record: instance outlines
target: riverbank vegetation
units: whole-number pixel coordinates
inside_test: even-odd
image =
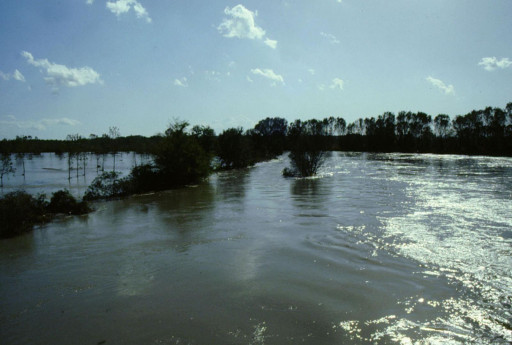
[[[361,118],[349,124],[341,117],[328,117],[323,119],[297,120],[289,124],[285,118],[269,117],[258,122],[252,129],[246,130],[240,127],[227,129],[217,135],[209,126],[195,126],[188,130],[188,122],[175,120],[164,133],[151,137],[134,136],[122,137],[117,127],[111,127],[108,134],[99,136],[92,134],[87,139],[77,135],[68,135],[67,140],[40,140],[29,136],[0,141],[1,163],[2,176],[13,173],[11,157],[23,157],[24,153],[54,152],[68,156],[69,178],[72,170],[85,172],[87,161],[84,152],[96,154],[98,178],[88,192],[87,197],[91,199],[122,196],[129,194],[166,189],[196,183],[216,170],[242,168],[263,160],[274,158],[288,150],[292,165],[283,172],[285,176],[307,176],[314,175],[322,163],[325,152],[334,150],[347,151],[424,153],[438,153],[512,156],[512,101],[504,109],[489,107],[450,119],[449,115],[441,114],[434,117],[422,112],[401,112],[397,114],[386,112],[376,117]],[[146,154],[152,158],[152,163],[135,167],[129,176],[121,179],[115,174],[108,174],[101,163],[107,154],[115,157],[117,152],[131,151]],[[102,188],[107,188],[105,193],[98,192]]]
[[[273,159],[288,150],[291,165],[283,171],[283,176],[300,177],[315,175],[323,162],[325,152],[334,150],[349,151],[463,154],[512,156],[512,101],[503,109],[490,107],[453,118],[443,114],[434,117],[421,112],[399,112],[397,115],[387,112],[375,118],[362,118],[348,124],[343,118],[328,117],[321,120],[297,120],[289,124],[285,118],[269,117],[258,122],[254,128],[244,131],[242,127],[226,129],[218,135],[209,126],[195,126],[190,129],[187,121],[174,120],[163,134],[148,138],[140,136],[121,137],[118,127],[110,127],[109,133],[101,136],[91,135],[87,139],[77,135],[68,135],[65,141],[53,140],[41,140],[28,136],[11,140],[0,140],[0,176],[2,185],[4,176],[15,173],[12,162],[13,157],[23,160],[26,153],[54,152],[67,156],[70,180],[72,170],[85,173],[87,162],[87,153],[94,153],[97,158],[96,166],[97,176],[84,194],[84,200],[110,199],[130,195],[164,190],[198,183],[214,171],[243,168],[264,160]],[[5,194],[0,200],[0,237],[9,237],[23,233],[36,224],[45,222],[57,213],[74,214],[88,213],[89,208],[84,201],[78,201],[67,191],[55,192],[49,202],[44,196],[32,196],[22,191]],[[121,177],[114,167],[112,171],[106,171],[101,163],[108,154],[115,159],[117,152],[131,151],[148,155],[152,158],[149,163],[134,166],[128,176]]]
[[[54,193],[48,202],[44,194],[33,196],[23,191],[17,191],[8,193],[0,198],[0,238],[5,238],[17,236],[31,230],[35,225],[44,223],[52,219],[58,214],[66,214],[79,215],[87,213],[91,210],[85,201],[78,201],[66,190],[61,190]]]

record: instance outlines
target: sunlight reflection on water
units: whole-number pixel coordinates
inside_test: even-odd
[[[332,153],[317,177],[308,179],[284,179],[280,173],[288,163],[286,157],[258,164],[254,168],[219,173],[197,186],[96,204],[96,211],[88,216],[63,218],[23,237],[0,242],[0,307],[0,329],[5,343],[66,343],[65,334],[71,334],[77,343],[97,343],[107,338],[108,343],[227,344],[449,344],[507,344],[511,342],[512,251],[511,220],[512,159],[501,158],[425,155]]]

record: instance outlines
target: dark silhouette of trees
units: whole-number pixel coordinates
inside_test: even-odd
[[[512,101],[504,109],[488,107],[480,110],[474,110],[464,115],[458,115],[451,119],[448,115],[440,114],[433,119],[431,115],[421,112],[400,111],[396,116],[390,112],[386,112],[376,117],[361,118],[349,124],[341,117],[328,117],[321,120],[299,121],[311,133],[300,137],[307,142],[311,142],[311,136],[317,138],[313,141],[322,151],[335,150],[383,152],[423,152],[512,156]],[[255,127],[244,133],[242,128],[229,128],[217,136],[211,127],[205,126],[194,126],[189,133],[183,128],[182,133],[193,138],[207,155],[218,157],[221,168],[237,168],[247,166],[259,161],[276,157],[286,150],[293,150],[297,140],[293,130],[297,130],[296,122],[288,124],[286,119],[277,117],[268,117],[256,123]],[[148,154],[155,157],[162,152],[162,147],[169,144],[169,136],[174,137],[173,131],[180,130],[171,126],[165,134],[150,137],[136,136],[121,137],[117,127],[110,127],[109,134],[99,136],[91,134],[88,139],[75,135],[68,136],[67,140],[40,140],[29,135],[10,140],[0,140],[0,152],[20,154],[28,153],[35,154],[45,152],[68,153],[69,179],[73,169],[85,171],[87,162],[83,153],[88,152],[95,153],[97,172],[104,171],[104,156],[111,153],[115,162],[117,152],[134,152]]]
[[[230,128],[224,131],[218,136],[217,155],[219,159],[221,168],[226,169],[241,168],[246,167],[254,163],[252,155],[252,147],[249,138],[243,134],[243,128],[240,127],[236,128]]]
[[[44,194],[33,196],[23,191],[17,191],[8,193],[0,198],[0,238],[5,238],[17,236],[31,230],[35,224],[44,223],[50,220],[57,214],[71,214],[75,215],[84,214],[92,211],[85,202],[76,200],[66,189],[53,193],[49,203]]]
[[[195,183],[208,176],[210,172],[210,165],[211,157],[201,146],[197,137],[187,132],[186,129],[190,124],[185,121],[175,120],[165,132],[165,135],[159,147],[155,153],[155,163],[158,173],[164,181],[167,188],[191,183]]]
[[[252,130],[248,131],[248,135],[250,135],[253,142],[252,146],[256,152],[257,157],[260,159],[270,159],[278,156],[282,154],[285,148],[286,142],[286,137],[288,129],[288,123],[286,119],[277,117],[272,118],[268,117],[258,122]]]
[[[215,152],[215,148],[216,140],[215,132],[212,128],[208,126],[197,125],[192,127],[191,134],[196,138],[203,149],[206,153],[212,154]]]
[[[283,175],[288,177],[295,176],[305,177],[315,175],[323,163],[325,154],[324,150],[325,144],[325,135],[327,130],[321,121],[315,120],[311,120],[305,121],[297,120],[290,124],[288,132],[290,151],[289,155],[291,167],[283,169]]]

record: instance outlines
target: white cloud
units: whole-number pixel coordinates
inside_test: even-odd
[[[2,73],[4,72],[0,71],[0,78],[4,79],[6,81],[10,80],[12,78],[18,81],[25,82],[25,78],[22,73],[18,70],[16,69],[13,73],[12,75],[8,73]]]
[[[45,81],[49,84],[54,86],[63,85],[69,87],[83,86],[87,84],[104,83],[100,78],[100,74],[95,71],[90,67],[72,68],[62,65],[49,62],[47,59],[41,59],[35,60],[31,53],[24,51],[20,54],[26,58],[28,63],[33,66],[42,68],[46,73]]]
[[[265,30],[255,24],[255,18],[258,14],[245,8],[243,5],[239,4],[232,8],[226,7],[224,12],[229,18],[224,18],[221,24],[216,28],[224,37],[231,38],[242,38],[263,40],[266,45],[274,49],[277,47],[277,41],[267,38]]]
[[[483,66],[485,70],[490,71],[492,71],[498,68],[504,69],[512,65],[512,61],[507,58],[503,58],[499,60],[495,57],[485,57],[477,64]]]
[[[13,127],[21,129],[28,129],[39,130],[43,131],[50,127],[58,125],[69,126],[74,127],[80,125],[81,123],[80,121],[72,119],[66,117],[60,118],[46,118],[39,120],[26,120],[28,121],[17,120],[13,115],[9,115],[6,120],[0,120],[0,125],[7,127]]]
[[[271,80],[277,83],[278,82],[284,84],[284,80],[282,76],[277,74],[271,69],[263,69],[258,68],[254,69],[251,69],[251,73],[255,75],[259,75]]]
[[[341,90],[343,90],[344,82],[342,79],[338,78],[334,78],[332,81],[331,85],[329,86],[331,89],[335,89],[337,88]]]
[[[142,5],[141,3],[136,0],[118,0],[113,2],[109,1],[106,3],[106,7],[113,13],[117,16],[129,12],[132,7],[135,12],[137,17],[144,19],[149,23],[153,22],[152,21],[146,9]]]
[[[94,3],[94,0],[87,0],[86,3],[86,4],[91,5]]]
[[[13,78],[16,80],[23,82],[25,82],[25,78],[21,72],[20,71],[16,69],[13,74]]]
[[[253,83],[254,82],[248,75],[246,78],[248,82]]]
[[[276,40],[272,40],[267,38],[264,42],[265,44],[273,49],[276,49],[277,45],[277,41]]]
[[[315,75],[316,72],[315,69],[308,69],[308,71],[311,75]]]
[[[443,81],[434,78],[430,76],[425,79],[428,81],[434,86],[438,88],[446,94],[452,94],[454,93],[454,89],[453,85],[446,85]]]
[[[323,32],[321,32],[320,35],[325,38],[328,39],[331,44],[339,44],[340,42],[334,35]]]
[[[175,79],[174,81],[174,85],[180,87],[188,87],[188,82],[186,77],[184,77],[180,79]]]

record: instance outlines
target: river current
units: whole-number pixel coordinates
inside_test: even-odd
[[[412,344],[511,344],[512,336],[512,158],[427,155],[345,153],[330,153],[317,178],[283,179],[280,171],[289,164],[286,156],[247,169],[217,173],[200,185],[94,204],[95,212],[81,217],[62,217],[22,237],[0,241],[0,334],[2,344]]]

